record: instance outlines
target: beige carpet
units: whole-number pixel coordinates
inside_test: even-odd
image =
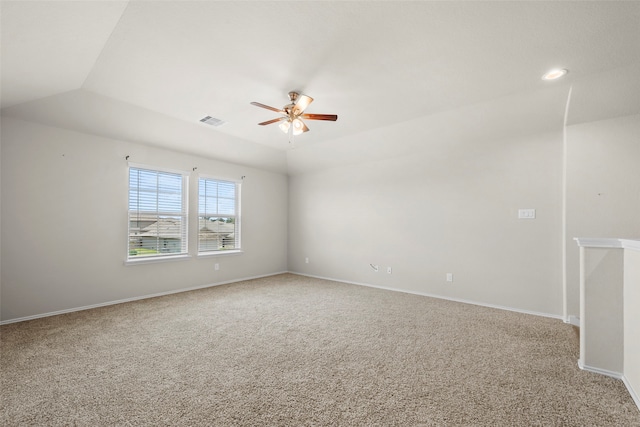
[[[578,370],[578,339],[572,327],[556,320],[288,274],[3,326],[1,330],[1,425],[160,426],[459,426],[640,426],[640,414],[621,381]]]

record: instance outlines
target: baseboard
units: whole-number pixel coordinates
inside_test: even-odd
[[[0,325],[20,322],[90,309],[151,298],[200,289],[266,277],[274,276],[280,274],[288,273],[320,279],[380,289],[393,291],[429,297],[497,309],[544,317],[558,319],[562,320],[562,316],[545,313],[526,310],[463,299],[443,296],[429,293],[413,291],[381,286],[364,283],[308,274],[292,271],[283,271],[263,275],[247,277],[182,289],[169,291],[112,301],[40,314],[18,318],[0,321]]]
[[[630,383],[624,375],[620,373],[603,369],[591,367],[587,365],[582,364],[581,361],[578,361],[578,365],[580,369],[590,372],[611,377],[622,381],[629,393],[636,406],[640,411],[640,398]]]
[[[3,325],[31,320],[63,314],[86,310],[107,306],[157,297],[196,290],[201,289],[244,281],[262,278],[287,273],[286,271],[248,277],[198,286],[183,289],[168,291],[152,294],[112,301],[84,306],[67,309],[18,318],[0,321],[0,325]]]
[[[635,403],[639,410],[640,410],[640,398],[638,394],[635,391],[632,386],[624,375],[623,374],[622,379],[622,380]]]
[[[618,372],[603,369],[589,366],[583,364],[579,359],[578,364],[579,368],[586,371],[603,375],[617,379],[622,380],[623,378],[623,374]]]
[[[570,324],[574,326],[580,327],[580,318],[576,316],[572,315],[568,316],[564,321],[565,323]]]
[[[449,297],[433,294],[387,287],[369,284],[367,283],[357,282],[314,275],[292,271],[288,273],[320,279],[368,287],[399,292],[416,295],[451,301],[485,307],[515,312],[537,316],[563,320],[563,316],[552,314],[533,311],[491,304],[457,298]]]

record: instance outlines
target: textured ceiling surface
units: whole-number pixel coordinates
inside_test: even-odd
[[[518,121],[508,100],[516,98],[532,122],[562,123],[568,88],[574,86],[576,106],[569,118],[576,122],[638,112],[640,85],[637,72],[640,59],[640,2],[432,2],[256,1],[133,1],[51,2],[2,2],[2,114],[110,137],[129,139],[172,148],[171,136],[179,149],[233,161],[228,148],[233,145],[268,162],[278,157],[299,158],[302,154],[285,154],[292,144],[276,125],[261,127],[256,124],[279,115],[250,105],[252,100],[280,108],[288,102],[287,92],[297,90],[316,98],[306,112],[338,114],[338,122],[308,121],[309,131],[294,141],[301,152],[320,144],[349,144],[349,137],[361,139],[376,129],[386,129],[478,105],[495,105],[497,122]],[[539,77],[554,66],[571,70],[563,81],[545,83]],[[198,122],[207,115],[224,120],[225,125],[213,128]],[[267,168],[285,169],[276,159]]]

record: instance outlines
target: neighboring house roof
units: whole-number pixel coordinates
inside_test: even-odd
[[[140,213],[139,213],[135,211],[130,211],[129,216],[129,220],[131,221],[144,222],[152,221],[150,222],[155,222],[158,218],[158,216],[154,214]]]
[[[161,218],[152,224],[142,229],[138,235],[141,237],[157,237],[178,239],[182,237],[182,232],[181,221],[171,218]]]
[[[224,233],[233,233],[235,230],[235,224],[231,223],[227,223],[222,221],[212,221],[201,219],[199,221],[199,232]]]
[[[231,223],[227,223],[222,221],[211,221],[203,219],[199,219],[199,240],[214,240],[222,238],[235,238],[235,224]]]
[[[131,217],[131,221],[152,221],[154,222],[142,229],[135,235],[139,237],[156,237],[168,239],[179,239],[182,235],[181,220],[173,218],[157,218],[156,216],[144,215]],[[235,238],[235,224],[221,221],[213,221],[202,219],[199,219],[199,238],[205,240],[209,239],[230,238]]]

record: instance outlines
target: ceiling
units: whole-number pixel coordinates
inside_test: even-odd
[[[297,173],[342,163],[429,150],[429,135],[446,135],[470,139],[498,137],[513,131],[544,131],[562,126],[570,86],[572,93],[569,123],[640,113],[640,2],[552,2],[294,1],[84,1],[1,1],[1,98],[3,115],[108,137],[135,141],[287,173]],[[295,151],[277,125],[256,126],[278,114],[248,104],[253,100],[279,108],[288,103],[287,92],[297,90],[316,98],[306,112],[339,115],[338,122],[308,121],[311,131],[295,138]],[[562,81],[545,82],[539,77],[555,66],[571,70]],[[216,128],[198,122],[207,115],[227,122]]]

